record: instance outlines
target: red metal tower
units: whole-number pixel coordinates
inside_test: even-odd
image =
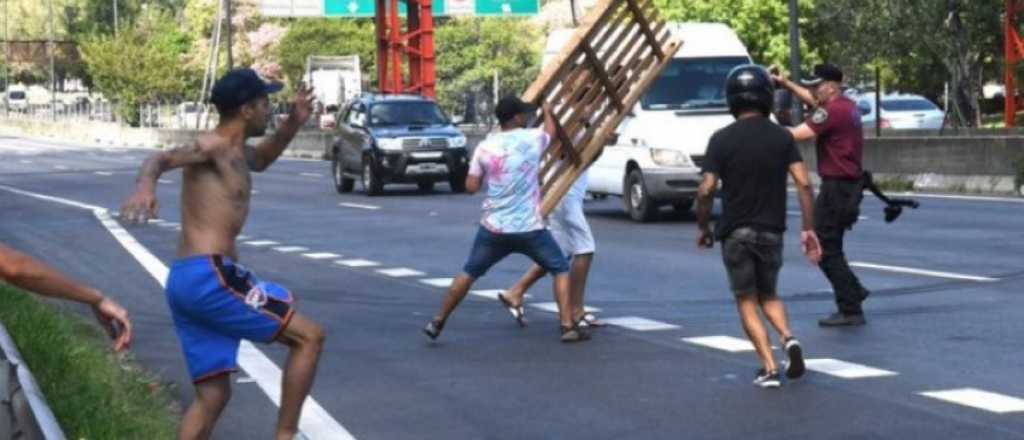
[[[434,29],[432,11],[432,0],[376,0],[377,61],[378,79],[381,92],[385,94],[409,93],[434,98],[436,89],[434,42]],[[399,1],[406,2],[407,8],[406,31],[402,32],[402,20],[399,13]],[[408,68],[407,75],[403,71],[403,57],[408,59]]]
[[[1017,96],[1016,71],[1019,62],[1024,59],[1024,42],[1018,32],[1018,13],[1024,10],[1024,0],[1006,0],[1006,8],[1004,34],[1004,44],[1005,66],[1004,82],[1005,86],[1004,94],[1005,98],[1004,115],[1005,126],[1009,128],[1014,126],[1017,109],[1024,108],[1024,101],[1019,100]]]

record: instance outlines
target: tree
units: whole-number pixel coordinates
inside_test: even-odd
[[[296,87],[301,80],[305,69],[307,57],[311,55],[334,56],[359,55],[364,82],[376,77],[376,50],[374,28],[371,20],[357,19],[302,19],[293,21],[278,46],[277,54],[283,73],[292,87]]]
[[[735,30],[748,49],[756,64],[788,66],[790,57],[789,40],[789,24],[788,1],[784,0],[654,0],[662,18],[668,21],[685,21],[725,23]],[[805,70],[821,60],[818,47],[812,39],[801,38],[801,62]],[[801,30],[805,32],[813,25],[815,0],[799,0]]]
[[[134,126],[138,121],[138,105],[161,100],[180,99],[185,97],[187,92],[198,88],[197,81],[200,77],[199,72],[191,71],[182,63],[184,56],[191,46],[191,39],[181,28],[174,18],[165,13],[154,11],[143,17],[132,27],[121,30],[117,36],[92,36],[82,43],[81,51],[88,71],[100,92],[110,99],[119,103],[121,116]]]
[[[947,81],[950,87],[951,114],[959,126],[977,126],[980,122],[979,97],[984,80],[983,71],[996,72],[1002,45],[1001,12],[1002,0],[837,0],[818,9],[817,14],[822,29],[830,30],[831,36],[826,51],[832,58],[853,68],[856,75],[867,76],[865,71],[877,65],[883,67],[885,84],[891,89],[917,93],[938,100]]]
[[[440,55],[437,60],[438,100],[442,107],[451,112],[461,111],[464,100],[469,93],[475,95],[484,102],[492,102],[494,97],[493,78],[497,71],[501,95],[520,95],[539,74],[543,39],[538,29],[527,20],[496,18],[456,18],[440,25],[436,34],[437,51]]]

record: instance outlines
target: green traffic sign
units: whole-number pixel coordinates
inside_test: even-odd
[[[473,0],[475,4],[474,13],[478,16],[512,16],[535,15],[539,13],[539,0]],[[375,16],[375,0],[324,0],[324,13],[326,17],[359,17],[363,18]],[[438,16],[448,15],[447,0],[434,0],[432,7],[433,15]],[[405,1],[398,0],[400,15],[405,15],[407,8]]]
[[[535,15],[539,13],[539,0],[476,0],[476,15],[481,16],[498,16],[521,15]]]
[[[371,18],[375,16],[375,0],[324,0],[324,13],[326,17],[350,17]],[[432,5],[432,11],[435,16],[440,16],[445,15],[444,0],[435,0]],[[399,11],[401,15],[406,15],[407,7],[405,1],[399,0]]]

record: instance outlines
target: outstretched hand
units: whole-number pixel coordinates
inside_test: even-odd
[[[99,302],[93,305],[93,311],[97,319],[105,330],[110,338],[114,340],[113,347],[114,351],[121,351],[130,347],[132,336],[132,327],[127,312],[123,307],[113,300],[104,296]]]
[[[122,220],[130,224],[145,223],[152,218],[156,218],[158,213],[159,205],[154,193],[150,191],[138,191],[123,203],[120,212],[120,216]]]
[[[313,101],[315,97],[313,94],[313,88],[302,84],[299,88],[293,100],[293,104],[290,117],[296,122],[302,125],[309,119],[313,112]]]
[[[801,248],[810,263],[817,264],[821,261],[822,255],[822,250],[819,239],[813,230],[806,230],[801,232]]]

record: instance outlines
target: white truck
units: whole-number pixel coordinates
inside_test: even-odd
[[[360,58],[356,55],[351,56],[311,56],[307,57],[305,79],[306,83],[314,88],[314,93],[322,111],[320,123],[321,128],[333,128],[335,123],[334,119],[337,110],[345,103],[362,95],[362,77],[360,67]]]
[[[644,222],[654,219],[661,206],[670,205],[676,209],[688,211],[692,207],[701,178],[700,169],[709,138],[716,131],[734,121],[727,108],[724,92],[724,82],[729,71],[736,66],[752,62],[748,52],[733,30],[723,24],[699,23],[670,23],[670,29],[685,42],[671,62],[616,130],[617,138],[610,143],[589,171],[588,192],[598,197],[609,195],[622,197],[625,211],[636,221]],[[548,38],[544,56],[544,63],[554,58],[573,33],[571,29],[554,31]]]

